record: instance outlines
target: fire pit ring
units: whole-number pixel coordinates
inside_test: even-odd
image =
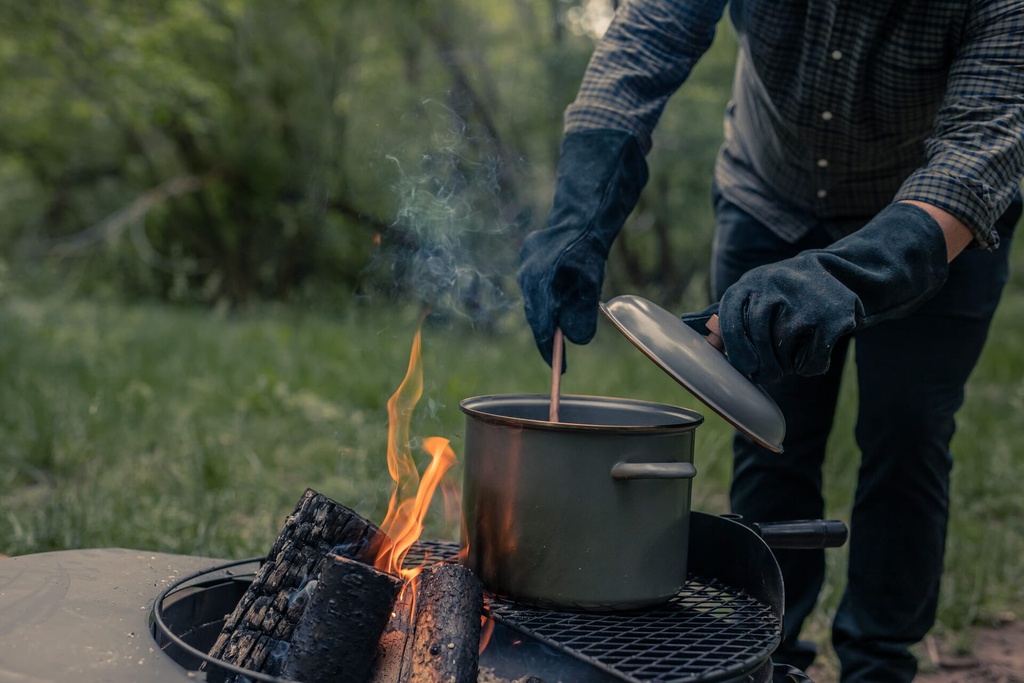
[[[263,560],[258,557],[230,562],[194,572],[171,585],[160,593],[155,600],[151,617],[151,632],[158,646],[177,663],[187,670],[196,671],[201,667],[209,673],[215,672],[225,676],[240,676],[263,683],[296,683],[288,679],[272,676],[236,666],[210,656],[208,652],[221,629],[225,616],[230,613],[241,598]]]
[[[652,680],[652,671],[661,671],[657,681],[716,683],[770,680],[771,656],[781,635],[781,577],[768,548],[751,530],[738,522],[694,512],[695,533],[690,539],[700,559],[679,598],[653,612],[602,614],[564,612],[534,608],[489,597],[487,611],[497,628],[521,634],[513,640],[537,642],[559,658],[587,666],[595,674],[578,680],[629,681]],[[256,558],[214,566],[188,575],[162,591],[155,601],[151,619],[151,633],[163,652],[186,670],[206,670],[210,681],[240,676],[265,683],[293,683],[289,680],[230,665],[207,654],[221,628],[225,615],[232,611],[259,569],[262,559]],[[412,554],[431,562],[451,559],[459,549],[456,543],[426,541]],[[684,661],[661,661],[659,651],[683,651],[696,644]],[[616,632],[615,642],[602,643],[598,632]],[[624,642],[632,631],[645,633],[633,646]],[[507,656],[485,650],[481,665],[488,659]],[[631,651],[629,663],[621,658],[622,651]],[[544,677],[542,670],[524,671]],[[735,552],[721,552],[723,544]]]

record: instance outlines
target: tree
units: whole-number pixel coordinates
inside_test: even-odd
[[[11,218],[2,229],[8,258],[45,258],[63,268],[85,268],[88,282],[135,296],[241,303],[254,298],[286,299],[311,287],[329,287],[365,295],[415,297],[478,319],[518,298],[511,281],[520,239],[542,223],[549,202],[563,109],[570,102],[594,43],[596,21],[612,7],[606,0],[527,0],[483,5],[465,0],[417,0],[268,2],[264,0],[146,0],[128,5],[108,0],[68,5],[47,0],[29,6],[2,0],[0,19],[9,29],[0,39],[0,58],[6,75],[0,86],[0,210]],[[711,225],[679,226],[674,218],[707,188],[732,56],[727,47],[709,55],[708,77],[698,77],[684,103],[666,112],[652,160],[652,182],[613,256],[610,285],[676,299],[698,269]]]

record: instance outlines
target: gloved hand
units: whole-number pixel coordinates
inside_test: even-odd
[[[805,376],[821,375],[828,369],[832,347],[844,335],[887,319],[906,316],[940,289],[948,275],[946,243],[940,226],[927,212],[911,204],[899,203],[889,206],[859,230],[824,249],[804,251],[795,257],[751,270],[725,291],[719,306],[720,327],[727,354],[732,365],[759,383],[771,382],[793,373]]]
[[[517,278],[524,297],[525,312],[540,353],[548,364],[552,364],[552,342],[556,325],[561,328],[566,339],[578,344],[588,343],[594,336],[606,262],[611,245],[628,215],[633,209],[648,178],[648,171],[643,151],[636,137],[623,130],[594,130],[567,134],[562,142],[552,209],[549,215],[547,228],[530,234],[523,244]]]

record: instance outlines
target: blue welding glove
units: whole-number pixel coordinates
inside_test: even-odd
[[[887,319],[906,316],[936,293],[946,281],[948,270],[946,243],[940,226],[927,212],[911,204],[899,203],[889,206],[858,231],[823,249],[804,251],[795,257],[750,270],[724,292],[719,309],[721,334],[729,360],[739,370],[759,383],[773,382],[793,373],[812,377],[828,370],[833,345],[843,336]]]
[[[552,345],[555,326],[560,327],[566,339],[577,344],[587,344],[596,332],[597,316],[607,257],[613,242],[625,220],[634,207],[648,178],[648,171],[643,151],[636,137],[625,131],[603,129],[566,134],[562,142],[553,203],[546,228],[530,234],[523,243],[517,280],[522,291],[526,316],[541,354],[548,364],[552,364]]]

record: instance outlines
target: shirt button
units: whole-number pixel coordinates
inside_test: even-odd
[[[829,111],[825,111],[820,114],[823,121],[831,121],[833,117],[833,113]]]
[[[824,158],[819,158],[816,163],[819,168],[826,168],[829,164],[828,160]]]
[[[827,194],[828,194],[826,190],[824,189],[819,189],[816,194],[818,199],[822,199],[826,198]]]
[[[837,49],[838,50],[833,50],[830,55],[833,60],[838,61],[842,59],[843,55],[841,51]]]

